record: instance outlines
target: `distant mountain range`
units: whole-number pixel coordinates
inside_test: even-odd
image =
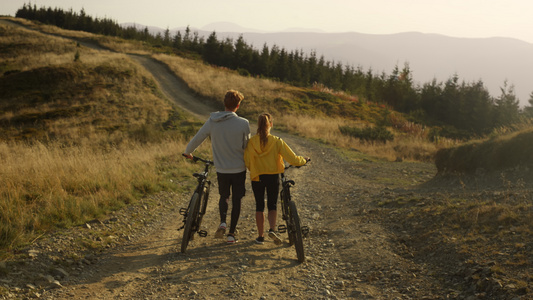
[[[376,73],[390,74],[396,65],[401,69],[408,62],[415,81],[421,85],[435,79],[442,82],[457,74],[461,81],[470,82],[482,80],[493,97],[501,96],[501,88],[507,79],[508,85],[514,85],[516,94],[523,106],[528,105],[529,96],[533,91],[533,44],[516,39],[499,37],[489,38],[458,38],[435,34],[426,34],[415,32],[409,32],[393,34],[365,34],[353,32],[339,33],[316,32],[316,30],[294,29],[282,32],[261,32],[257,30],[244,28],[232,23],[213,23],[200,29],[189,28],[194,32],[206,37],[214,31],[219,39],[228,37],[236,39],[241,35],[251,45],[260,50],[265,43],[270,47],[274,44],[289,51],[302,49],[306,54],[316,50],[317,56],[323,55],[326,60],[340,62],[344,65],[360,66],[366,71],[370,68]],[[162,32],[166,29],[154,27],[148,27],[152,33]],[[170,29],[172,36],[179,30],[183,32],[185,28]],[[143,29],[147,26],[137,25]]]

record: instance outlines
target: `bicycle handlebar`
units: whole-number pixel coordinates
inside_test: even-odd
[[[308,162],[312,161],[311,160],[309,157],[307,160],[306,158],[306,162],[305,164],[301,166],[297,166],[291,165],[290,164],[284,167],[285,171],[286,170],[290,168],[298,168],[306,166]]]
[[[190,157],[185,154],[183,154],[181,155],[189,159],[190,159],[194,162],[200,161],[207,164],[212,164],[210,165],[214,164],[214,162],[210,160],[205,159],[192,155],[190,156],[192,157]]]

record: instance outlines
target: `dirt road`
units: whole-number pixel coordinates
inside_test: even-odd
[[[391,168],[389,164],[367,162],[353,163],[344,160],[336,151],[306,140],[285,136],[296,152],[313,158],[312,164],[304,168],[290,170],[289,176],[296,181],[294,197],[298,204],[302,221],[311,228],[305,243],[307,261],[301,264],[297,262],[294,248],[285,243],[279,246],[268,240],[262,245],[255,244],[254,203],[250,189],[244,199],[238,234],[239,242],[235,245],[227,245],[224,240],[215,240],[212,235],[218,224],[218,214],[216,210],[216,192],[212,197],[204,223],[209,234],[206,238],[197,237],[191,243],[186,254],[178,252],[182,233],[175,230],[181,225],[176,209],[161,215],[163,221],[150,227],[149,232],[143,237],[104,253],[76,276],[71,276],[60,282],[64,287],[43,294],[54,299],[175,299],[179,298],[210,299],[347,299],[421,299],[425,296],[432,299],[446,292],[445,288],[425,274],[431,273],[424,267],[395,253],[398,247],[397,238],[381,226],[378,219],[373,217],[372,195],[381,193],[384,186],[374,183],[376,176],[404,176],[401,168]],[[430,176],[433,171],[431,166],[417,165],[421,180]],[[177,208],[187,205],[188,195],[181,195],[176,204]]]

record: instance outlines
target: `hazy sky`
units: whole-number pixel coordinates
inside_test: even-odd
[[[456,37],[510,37],[533,43],[533,1],[527,0],[326,0],[163,0],[0,0],[0,15],[13,15],[25,2],[35,4],[39,7],[57,7],[78,12],[83,8],[89,16],[111,18],[119,23],[132,22],[148,26],[157,26],[163,28],[183,27],[188,25],[194,28],[200,28],[214,22],[231,22],[246,28],[268,31],[283,31],[289,28],[319,29],[325,32],[356,32],[374,34],[386,34],[411,31],[426,33],[436,33]]]

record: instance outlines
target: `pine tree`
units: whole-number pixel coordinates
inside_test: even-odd
[[[171,43],[169,42],[171,41],[170,36],[170,31],[168,27],[167,28],[164,33],[163,42],[164,45],[166,46],[170,46]]]
[[[505,80],[504,85],[501,89],[501,93],[500,97],[496,99],[495,104],[496,104],[495,111],[495,122],[497,125],[504,126],[512,124],[519,120],[519,101],[515,94],[513,85],[509,85]]]
[[[529,106],[527,106],[524,108],[524,112],[525,116],[529,118],[533,118],[533,92],[531,92],[529,97],[530,97],[528,101],[529,102]]]
[[[207,63],[212,64],[218,64],[219,62],[219,43],[214,30],[209,36],[204,46],[203,53],[203,58]]]
[[[263,46],[263,47],[259,56],[259,65],[258,70],[259,74],[257,74],[257,75],[261,74],[265,76],[269,76],[267,75],[270,74],[270,68],[271,70],[270,63],[270,51],[266,43]]]
[[[251,49],[246,43],[242,35],[240,35],[234,45],[233,58],[232,68],[234,69],[238,69],[240,68],[248,70],[250,67],[251,53]]]
[[[179,32],[178,30],[173,39],[173,45],[172,43],[173,48],[180,50],[182,46],[182,37],[180,31]]]
[[[185,35],[183,36],[182,43],[184,50],[190,50],[191,48],[192,41],[191,36],[191,31],[189,26],[187,26],[185,31]]]

